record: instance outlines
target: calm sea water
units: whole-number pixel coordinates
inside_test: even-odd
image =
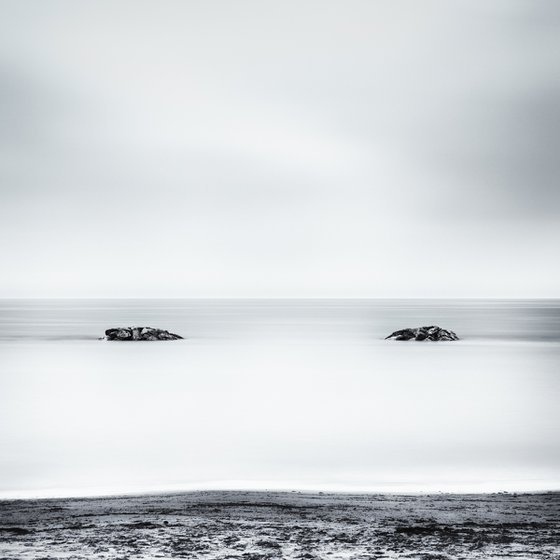
[[[1,300],[0,309],[0,496],[87,495],[91,494],[202,488],[262,488],[391,491],[445,490],[460,491],[560,489],[560,300]],[[187,337],[182,342],[122,343],[97,340],[108,327],[130,325],[166,328]],[[456,331],[463,340],[452,343],[401,343],[382,339],[395,329],[433,323]]]

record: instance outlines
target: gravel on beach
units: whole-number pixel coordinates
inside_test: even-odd
[[[291,492],[208,491],[171,494],[89,498],[0,501],[0,558],[37,560],[58,559],[130,559],[182,558],[260,560],[281,558],[298,559],[407,559],[411,560],[486,559],[560,559],[560,493],[513,494],[509,493],[466,495],[438,494],[426,495],[344,494]]]

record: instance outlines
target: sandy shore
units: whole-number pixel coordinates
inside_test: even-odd
[[[326,494],[235,491],[231,492],[198,492],[179,494],[78,499],[18,500],[0,502],[0,558],[5,559],[108,558],[115,559],[191,558],[237,558],[247,560],[282,558],[311,559],[321,558],[344,559],[404,558],[411,559],[489,559],[493,558],[526,559],[560,559],[560,493],[532,494],[448,495],[443,494],[418,496]]]

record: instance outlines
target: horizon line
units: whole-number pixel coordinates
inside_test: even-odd
[[[245,300],[357,300],[453,300],[495,300],[507,301],[530,300],[560,300],[560,295],[558,296],[518,296],[514,297],[484,296],[384,296],[303,296],[121,296],[4,296],[0,296],[0,301],[3,300]]]
[[[202,484],[174,484],[157,487],[132,487],[119,489],[115,487],[98,487],[87,490],[54,488],[30,491],[0,491],[0,501],[26,500],[88,499],[119,498],[213,492],[211,493],[273,493],[290,494],[297,493],[342,495],[442,495],[538,494],[560,493],[560,482],[525,479],[525,480],[498,482],[494,481],[438,484],[406,483],[391,483],[372,485],[314,484],[252,484],[242,481],[219,481]]]

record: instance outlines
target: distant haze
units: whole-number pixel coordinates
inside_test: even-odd
[[[4,273],[0,277],[0,297],[311,297],[560,297],[560,156],[560,72],[560,3],[554,0],[350,1],[51,1],[5,0],[0,3],[0,232]]]

